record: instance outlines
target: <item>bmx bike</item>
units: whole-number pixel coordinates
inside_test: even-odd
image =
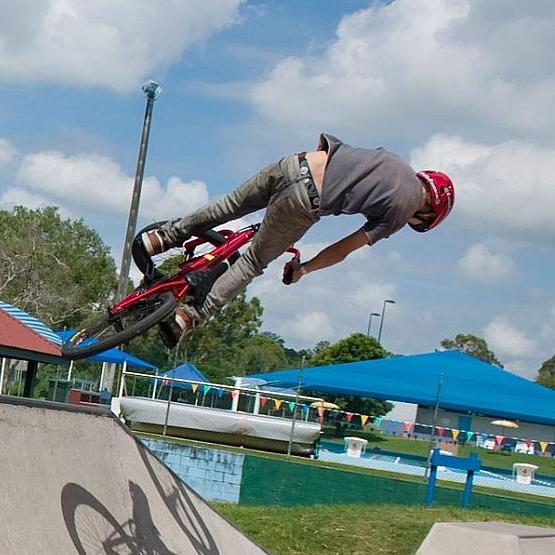
[[[66,341],[62,346],[62,355],[71,360],[86,358],[129,341],[170,317],[180,303],[191,303],[200,306],[217,278],[225,272],[240,256],[239,249],[251,241],[261,225],[253,224],[237,231],[223,230],[209,230],[186,241],[180,250],[181,261],[177,272],[170,276],[163,275],[153,264],[140,270],[146,275],[140,285],[128,295],[108,308],[103,314],[87,324]],[[165,222],[158,222],[142,229],[139,234],[159,227]],[[300,252],[291,246],[287,251],[293,254],[293,260],[300,260]],[[291,282],[291,270],[284,273],[283,282],[287,284]]]

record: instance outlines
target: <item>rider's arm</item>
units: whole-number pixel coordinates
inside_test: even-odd
[[[368,246],[369,240],[364,230],[360,229],[355,232],[335,243],[327,247],[321,251],[311,259],[302,264],[307,273],[328,267],[336,264],[342,261],[352,252],[364,246]]]
[[[336,264],[346,258],[351,252],[369,244],[369,238],[364,230],[360,229],[352,234],[320,251],[317,255],[308,261],[301,264],[297,261],[292,261],[286,264],[284,271],[284,277],[289,273],[288,280],[284,283],[295,283],[301,278],[303,274],[315,271]]]

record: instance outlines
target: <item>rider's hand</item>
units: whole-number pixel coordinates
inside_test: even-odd
[[[302,276],[301,268],[301,264],[298,259],[294,259],[289,262],[285,264],[283,271],[283,279],[284,283],[289,284],[298,282]]]

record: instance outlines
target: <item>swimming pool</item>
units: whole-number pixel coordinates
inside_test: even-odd
[[[342,444],[322,441],[318,451],[318,460],[357,466],[372,469],[411,475],[422,476],[426,474],[427,461],[425,457],[398,453],[392,453],[375,449],[368,450],[359,458],[347,455]],[[489,487],[555,498],[555,479],[549,476],[537,475],[531,484],[523,484],[515,481],[510,471],[496,468],[484,467],[474,476],[474,484],[485,487]],[[466,471],[439,467],[438,479],[462,483],[466,482]]]

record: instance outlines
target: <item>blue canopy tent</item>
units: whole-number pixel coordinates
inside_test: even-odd
[[[175,378],[192,381],[194,382],[209,383],[209,381],[196,366],[190,363],[184,363],[159,375],[162,377]],[[174,382],[173,387],[175,389],[190,389],[190,384]],[[152,380],[152,382],[156,382],[155,385],[153,397],[155,396],[158,380]]]
[[[158,367],[147,362],[129,353],[127,353],[116,348],[112,348],[98,354],[86,358],[86,360],[102,362],[102,370],[99,384],[100,382],[101,387],[104,379],[105,363],[121,365],[125,368],[127,366],[138,368],[154,370],[158,370]],[[76,333],[75,330],[62,330],[54,332],[60,337],[62,341],[66,341]],[[71,361],[68,372],[67,378],[68,382],[70,380],[73,367],[73,361]]]
[[[438,384],[442,374],[442,382],[439,407],[450,410],[483,414],[555,426],[555,391],[458,351],[446,351],[407,356],[397,356],[389,358],[309,368],[305,368],[302,373],[302,388],[309,391],[401,401],[433,407],[437,401]],[[296,388],[299,381],[299,370],[286,370],[252,375],[248,377],[263,379],[268,385]]]
[[[133,355],[120,350],[116,348],[112,348],[96,355],[90,356],[86,360],[96,361],[105,363],[122,364],[127,363],[127,365],[132,367],[156,370],[158,367],[147,362]],[[66,341],[76,333],[75,330],[64,330],[55,332],[61,339],[64,343]]]

